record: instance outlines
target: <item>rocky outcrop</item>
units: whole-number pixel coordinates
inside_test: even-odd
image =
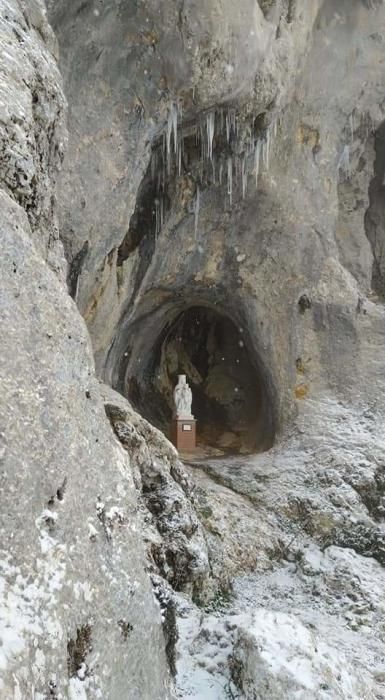
[[[58,230],[56,196],[53,186],[63,156],[67,138],[65,122],[66,114],[66,103],[63,92],[61,76],[57,66],[58,48],[56,38],[46,19],[46,10],[42,0],[34,0],[30,2],[3,3],[1,10],[2,45],[1,70],[4,77],[1,88],[0,177],[2,187],[27,213],[34,243],[42,257],[57,271],[65,275],[65,263]]]
[[[273,700],[279,700],[284,697],[297,697],[303,700],[322,700],[338,698],[345,699],[357,697],[367,700],[373,700],[376,696],[356,672],[354,668],[343,655],[330,648],[328,644],[298,622],[294,616],[260,609],[254,612],[251,619],[244,621],[237,631],[233,660],[233,678],[247,700],[264,700],[267,696]]]
[[[139,491],[144,509],[142,531],[153,572],[158,573],[177,591],[188,591],[196,600],[203,598],[209,572],[207,548],[203,531],[192,504],[194,486],[179,460],[177,452],[162,434],[136,413],[125,399],[105,385],[102,390],[107,415],[119,440],[130,456],[130,462],[134,480]]]
[[[65,140],[64,122],[65,104],[54,52],[56,45],[41,2],[15,2],[0,2],[1,42],[0,197],[2,254],[1,259],[0,347],[1,359],[0,422],[1,426],[0,601],[0,697],[5,698],[129,698],[146,697],[161,700],[169,696],[169,675],[160,610],[145,570],[145,557],[140,532],[135,487],[126,454],[115,437],[105,415],[86,327],[59,276],[64,269],[56,227],[55,179]]]
[[[314,2],[242,2],[235,8],[226,0],[202,0],[193,10],[171,0],[161,8],[150,0],[123,11],[107,1],[100,10],[91,2],[73,3],[70,10],[61,0],[50,0],[49,12],[61,46],[61,62],[69,103],[70,145],[61,183],[62,235],[69,258],[71,287],[91,333],[98,373],[161,428],[169,417],[162,408],[154,418],[153,409],[175,377],[162,352],[174,330],[191,325],[191,310],[215,310],[219,326],[231,321],[239,333],[245,332],[244,347],[256,376],[249,376],[249,385],[259,386],[265,424],[255,417],[255,430],[270,436],[264,448],[287,429],[308,397],[337,395],[352,401],[371,394],[366,337],[380,334],[378,320],[382,312],[370,290],[381,243],[373,221],[381,221],[380,203],[376,204],[381,178],[381,140],[374,137],[382,122],[381,24],[385,10],[382,3],[320,1]],[[201,356],[188,373],[195,395],[206,395],[218,373]],[[230,415],[235,415],[245,393],[239,376],[235,375]],[[214,391],[224,402],[229,383],[223,376]],[[350,69],[353,54],[358,68]]]

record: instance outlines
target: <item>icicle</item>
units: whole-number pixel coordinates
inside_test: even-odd
[[[247,128],[246,147],[246,157],[250,156],[253,151],[253,142],[251,134],[251,129],[249,125]]]
[[[163,192],[165,188],[166,176],[166,163],[165,158],[163,158],[162,167],[162,188]]]
[[[173,136],[173,140],[174,152],[177,156],[178,150],[178,138],[177,134],[178,124],[178,109],[176,103],[171,103],[168,111],[168,115],[166,133],[166,144],[167,166],[167,171],[170,175],[171,167],[171,135]]]
[[[350,150],[349,145],[345,145],[337,166],[338,171],[342,170],[347,178],[350,178],[351,173],[350,156]]]
[[[213,141],[215,129],[215,111],[209,113],[206,117],[207,135],[207,155],[210,161],[212,160],[213,148]]]
[[[222,185],[223,175],[223,164],[221,159],[219,167],[219,184]]]
[[[198,229],[199,220],[200,204],[200,193],[199,186],[197,185],[195,202],[194,205],[194,232],[195,240],[197,239]]]
[[[182,161],[183,140],[182,136],[181,136],[178,143],[178,173],[179,177],[181,175]]]
[[[266,141],[264,151],[264,161],[267,171],[269,168],[270,149],[271,139],[271,134],[270,127],[269,127],[266,132]]]
[[[171,166],[170,168],[171,162],[170,164],[171,158],[171,139],[172,121],[170,118],[170,110],[169,112],[166,133],[166,148],[167,166],[167,170],[168,174],[170,174]]]
[[[228,156],[227,163],[227,176],[228,192],[230,200],[230,207],[232,204],[233,182],[233,167],[232,158]]]
[[[267,147],[268,147],[267,143],[266,138],[261,142],[261,152],[262,162],[264,166],[265,170],[269,169],[268,168],[268,156]]]
[[[177,134],[178,118],[178,113],[177,108],[174,104],[174,108],[172,111],[172,125],[173,129],[174,145],[174,151],[176,155],[178,148],[178,138]]]
[[[226,133],[227,141],[229,144],[230,140],[230,115],[228,110],[226,113]]]
[[[155,222],[156,220],[155,227],[155,232],[156,236],[158,235],[160,228],[160,217],[159,204],[159,200],[157,199],[155,199]]]
[[[276,119],[274,123],[273,132],[274,138],[276,138],[278,133],[278,119]]]
[[[242,195],[243,199],[244,199],[246,195],[247,185],[247,181],[246,162],[245,157],[243,157],[242,160],[241,168],[242,184]]]
[[[258,139],[255,147],[254,158],[255,177],[256,189],[258,186],[258,180],[260,169],[261,151],[261,147],[262,143],[260,139]]]
[[[352,144],[354,142],[355,124],[355,119],[354,112],[352,112],[352,113],[350,116],[350,120],[351,140]]]
[[[213,157],[211,162],[212,164],[212,170],[213,180],[213,184],[216,185],[216,167],[215,158]]]

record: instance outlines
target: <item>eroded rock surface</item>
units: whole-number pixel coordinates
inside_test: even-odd
[[[194,486],[179,459],[176,449],[165,439],[164,435],[136,413],[125,399],[105,385],[102,389],[107,415],[119,440],[130,456],[130,464],[138,490],[141,494],[145,509],[142,535],[146,543],[149,557],[155,572],[159,572],[177,591],[188,591],[197,599],[204,596],[204,590],[209,572],[207,548],[202,527],[192,504]]]
[[[165,355],[157,357],[157,348],[166,346],[171,327],[194,308],[211,310],[245,334],[244,343],[262,389],[260,402],[269,421],[262,429],[272,439],[290,424],[301,400],[329,391],[354,402],[370,385],[366,372],[367,337],[378,337],[381,312],[370,287],[381,266],[381,125],[384,118],[382,66],[384,5],[361,0],[251,3],[245,0],[235,6],[223,0],[204,0],[190,8],[173,0],[161,6],[149,0],[126,7],[112,3],[74,2],[69,10],[61,0],[50,0],[49,13],[61,47],[61,62],[69,104],[70,145],[61,181],[60,206],[63,238],[70,263],[69,284],[91,332],[98,373],[118,391],[127,394],[146,416],[163,429],[168,417],[153,411],[158,390],[166,394],[175,378]],[[188,380],[198,397],[212,386],[212,368],[202,356],[189,364]],[[215,390],[226,406],[228,383],[223,377]],[[240,382],[234,389],[233,414],[244,393]],[[228,429],[227,445],[238,445]],[[188,355],[187,340],[178,355]],[[209,335],[198,342],[210,345]]]
[[[0,414],[1,428],[0,697],[8,698],[144,698],[162,700],[169,695],[169,674],[161,622],[161,613],[145,569],[145,554],[138,528],[136,493],[126,454],[115,438],[104,411],[86,327],[58,274],[64,269],[57,237],[55,199],[55,176],[65,135],[63,121],[65,105],[54,53],[55,42],[40,2],[22,3],[0,2],[1,105],[0,134],[1,287],[0,320],[1,371]]]
[[[5,642],[0,649],[1,691],[6,697],[135,699],[162,700],[170,695],[170,674],[178,668],[181,697],[217,700],[232,694],[263,698],[267,685],[276,696],[384,698],[383,646],[384,522],[385,329],[383,175],[385,6],[381,0],[215,0],[181,1],[48,0],[49,27],[41,0],[0,0],[1,43],[0,132],[0,193],[2,240],[1,342],[2,529],[6,537],[2,569],[1,618]],[[266,452],[190,462],[187,474],[163,436],[94,376],[98,377],[129,398],[142,414],[166,431],[170,394],[180,363],[195,394],[217,401],[215,418],[199,438],[210,445],[217,424],[227,424],[218,446],[245,452],[244,446]],[[282,639],[279,668],[268,663],[288,627],[300,639],[295,656],[289,659],[293,638]],[[68,103],[69,142],[56,200],[55,182],[67,143],[63,87]],[[176,594],[178,590],[181,639],[176,651]],[[249,410],[253,394],[242,385],[257,387],[258,405]],[[254,443],[240,439],[242,431],[258,436]],[[221,339],[230,327],[234,343]],[[305,664],[306,679],[294,671]]]
[[[42,0],[32,0],[31,4],[24,2],[3,3],[0,16],[2,36],[1,69],[2,74],[1,95],[0,163],[2,188],[26,210],[34,242],[41,256],[56,270],[65,275],[65,264],[58,230],[56,196],[53,186],[59,165],[63,158],[67,137],[65,121],[66,113],[66,103],[63,92],[62,81],[56,61],[58,54],[57,40],[46,18],[46,10]]]

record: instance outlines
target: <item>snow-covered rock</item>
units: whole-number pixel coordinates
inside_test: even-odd
[[[281,700],[292,698],[298,700],[350,700],[354,698],[362,700],[374,700],[375,696],[370,687],[368,687],[343,653],[329,645],[327,641],[303,625],[294,615],[263,609],[258,609],[238,628],[232,661],[233,677],[247,700]]]
[[[105,385],[101,385],[106,411],[116,435],[130,457],[130,463],[136,485],[141,497],[140,503],[144,509],[143,515],[142,535],[147,545],[148,556],[155,571],[160,573],[176,590],[190,591],[196,599],[203,594],[204,585],[209,573],[208,553],[203,529],[194,509],[193,502],[194,485],[180,461],[176,450],[160,431],[155,428],[134,411],[126,399]]]

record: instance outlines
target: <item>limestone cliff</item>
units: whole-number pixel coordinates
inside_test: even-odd
[[[86,328],[59,274],[64,268],[57,232],[55,182],[66,138],[65,119],[66,106],[56,60],[56,43],[40,2],[0,2],[1,45],[0,192],[1,228],[1,378],[0,411],[1,429],[0,698],[17,698],[168,698],[169,676],[160,608],[145,570],[145,558],[140,531],[136,495],[129,459],[115,437],[106,416],[94,370],[92,351]]]
[[[382,253],[380,189],[381,173],[380,136],[375,136],[382,123],[382,3],[318,1],[304,2],[229,3],[222,0],[203,0],[191,7],[179,2],[142,2],[125,6],[112,3],[74,2],[69,12],[64,2],[50,0],[50,15],[61,45],[61,62],[69,104],[70,145],[61,181],[61,233],[70,263],[69,284],[90,330],[99,374],[139,405],[159,403],[158,426],[167,412],[162,384],[154,387],[147,380],[159,361],[165,331],[193,307],[214,308],[247,332],[246,344],[255,368],[268,425],[260,423],[261,431],[272,435],[285,429],[296,410],[297,397],[334,388],[351,398],[366,393],[368,382],[360,355],[369,320],[360,313],[366,296],[381,286]],[[377,318],[381,311],[372,295],[364,311]],[[300,300],[307,298],[312,310],[302,314]],[[336,344],[345,340],[343,362]]]
[[[1,521],[2,541],[0,618],[5,642],[0,648],[0,697],[159,699],[173,697],[172,673],[179,670],[179,697],[228,697],[329,700],[384,698],[383,623],[385,477],[384,240],[385,4],[380,0],[132,0],[47,0],[47,15],[41,0],[0,0],[2,82],[0,87],[1,325]],[[173,383],[180,367],[189,377],[200,422],[200,452],[183,467],[166,439]],[[176,653],[178,605],[180,640]]]

